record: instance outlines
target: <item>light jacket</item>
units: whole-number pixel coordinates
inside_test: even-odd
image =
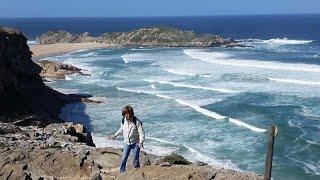
[[[124,138],[124,142],[129,145],[137,143],[143,143],[145,138],[145,135],[143,127],[141,122],[137,117],[136,120],[136,126],[132,121],[128,121],[125,117],[124,122],[124,123],[121,122],[120,128],[118,130],[114,135],[115,136],[117,136],[122,132]]]

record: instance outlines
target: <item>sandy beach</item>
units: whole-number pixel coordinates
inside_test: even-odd
[[[86,49],[105,48],[111,47],[111,45],[107,44],[96,43],[92,42],[93,43],[67,43],[47,44],[39,44],[30,46],[30,49],[33,53],[32,58],[33,56],[33,60],[37,60],[43,57],[50,55],[54,55],[66,53],[74,51]]]

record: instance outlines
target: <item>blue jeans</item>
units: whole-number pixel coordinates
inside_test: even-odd
[[[140,149],[137,143],[131,145],[125,144],[123,148],[123,152],[120,165],[120,172],[124,172],[126,168],[126,163],[131,150],[132,150],[133,163],[133,167],[135,168],[139,168],[140,166],[139,159]]]

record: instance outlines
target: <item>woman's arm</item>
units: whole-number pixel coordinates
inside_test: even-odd
[[[139,144],[143,144],[145,137],[145,133],[141,122],[139,120],[137,124],[137,125],[139,136]]]
[[[123,126],[122,122],[121,125],[119,129],[117,131],[113,136],[116,137],[121,133],[122,133]]]

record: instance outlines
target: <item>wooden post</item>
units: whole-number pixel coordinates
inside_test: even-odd
[[[268,133],[268,137],[267,152],[266,156],[265,167],[264,180],[270,180],[271,178],[272,165],[273,157],[274,139],[277,134],[277,127],[273,124],[272,124]]]

